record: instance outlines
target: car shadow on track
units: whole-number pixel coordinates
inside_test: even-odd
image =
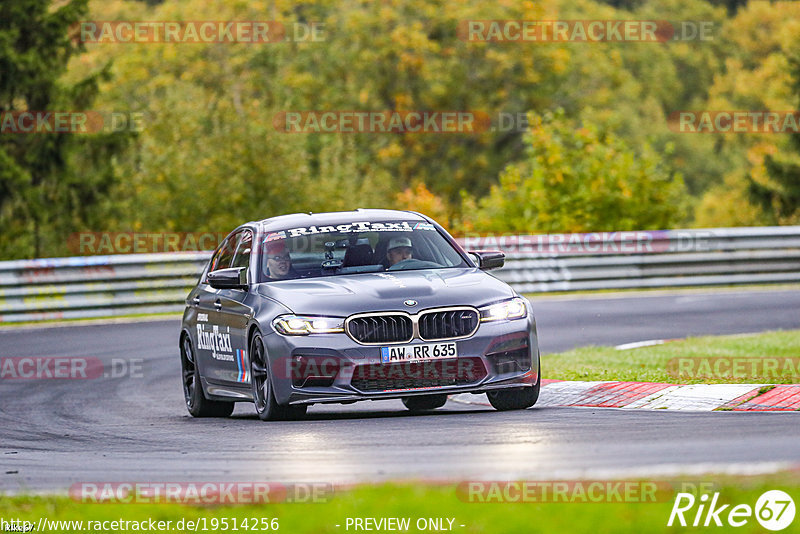
[[[296,420],[300,422],[305,421],[351,420],[360,419],[378,419],[393,418],[416,417],[436,417],[481,413],[485,413],[490,410],[438,410],[425,412],[393,411],[384,410],[378,411],[327,412],[309,412],[303,417]],[[229,419],[236,420],[257,420],[258,416],[255,413],[251,414],[242,413],[233,415]]]
[[[472,407],[457,409],[442,409],[420,412],[411,412],[402,408],[394,409],[384,409],[370,410],[366,409],[347,411],[332,411],[327,406],[324,411],[312,411],[300,418],[289,421],[274,421],[286,423],[302,423],[344,420],[366,420],[441,417],[462,415],[496,417],[514,414],[551,412],[555,409],[551,407],[535,407],[525,410],[506,412],[498,412],[492,408]],[[239,413],[235,412],[232,416],[221,419],[208,419],[204,421],[259,421],[257,413],[248,411]],[[187,415],[179,419],[196,424],[197,420]]]
[[[442,408],[428,411],[412,412],[401,407],[396,409],[349,409],[335,405],[328,405],[321,410],[312,408],[305,416],[296,420],[300,422],[317,421],[346,420],[403,418],[414,417],[440,417],[464,415],[490,414],[495,417],[500,416],[502,413],[488,407],[467,406],[450,408]],[[235,420],[258,420],[256,413],[235,413],[229,418]],[[501,412],[507,414],[517,414],[534,411],[539,412],[546,407],[540,408],[533,407],[526,410],[507,412]],[[335,406],[336,411],[331,410]]]

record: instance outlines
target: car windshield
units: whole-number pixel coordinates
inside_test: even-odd
[[[325,226],[298,227],[269,233],[263,238],[261,261],[261,281],[265,281],[405,270],[436,269],[468,266],[462,257],[431,223],[398,221],[375,222],[356,222]]]

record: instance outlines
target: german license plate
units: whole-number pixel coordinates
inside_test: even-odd
[[[411,361],[421,361],[453,358],[457,358],[457,347],[455,342],[447,343],[436,343],[383,347],[381,349],[381,361],[385,364],[396,362]]]

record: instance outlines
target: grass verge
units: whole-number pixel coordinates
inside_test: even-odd
[[[542,357],[543,376],[550,379],[571,380],[602,380],[674,383],[751,383],[784,384],[800,383],[800,331],[778,331],[758,334],[696,337],[673,341],[660,345],[618,351],[612,347],[585,347]]]
[[[604,493],[612,502],[587,502],[590,497],[572,487],[556,502],[522,502],[482,503],[468,502],[467,493],[456,491],[456,485],[403,484],[363,485],[336,494],[325,503],[270,504],[206,507],[177,504],[121,504],[76,502],[67,497],[11,497],[0,500],[0,518],[27,520],[38,526],[40,518],[47,519],[48,532],[85,532],[92,529],[88,521],[171,521],[171,528],[161,531],[176,531],[177,521],[184,520],[182,531],[195,531],[194,526],[188,527],[187,521],[199,521],[197,532],[245,532],[254,530],[241,528],[244,523],[263,525],[260,519],[277,519],[278,532],[298,533],[340,533],[357,531],[347,523],[348,518],[410,518],[409,532],[447,530],[466,533],[629,532],[672,532],[684,529],[666,526],[678,492],[696,488],[697,504],[684,514],[690,526],[696,514],[700,495],[719,493],[718,505],[730,504],[721,517],[724,524],[732,507],[742,503],[754,508],[758,499],[765,491],[779,489],[789,494],[796,502],[800,502],[800,480],[797,472],[785,472],[773,475],[743,478],[726,477],[692,481],[638,481],[644,483],[670,485],[669,491],[659,491],[654,498],[626,498],[623,491],[619,500],[612,491]],[[443,517],[443,525],[448,528],[452,519],[452,528],[432,529],[417,529],[417,520]],[[764,532],[756,518],[751,516],[742,528],[722,528],[718,531]],[[52,521],[83,521],[82,529],[56,524]],[[144,529],[122,528],[118,525],[117,532],[138,532]],[[792,531],[800,521],[796,519],[787,532]],[[591,481],[585,481],[578,485],[586,489]],[[228,529],[222,528],[223,519],[227,519]]]

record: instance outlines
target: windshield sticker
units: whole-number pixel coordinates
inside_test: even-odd
[[[403,221],[401,222],[356,222],[331,226],[319,226],[300,227],[286,230],[288,237],[296,237],[326,233],[331,233],[338,232],[342,233],[363,232],[382,232],[386,231],[409,232],[415,230],[411,223]]]
[[[264,238],[263,242],[265,243],[281,239],[285,239],[286,235],[284,231],[280,231],[278,232],[274,232],[270,233]]]

